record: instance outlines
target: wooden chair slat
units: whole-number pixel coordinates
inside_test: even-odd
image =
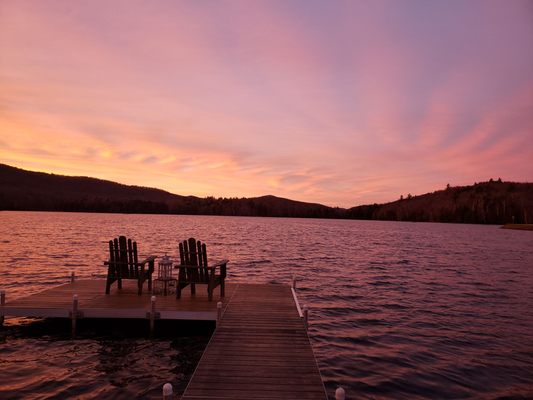
[[[151,290],[152,286],[152,274],[154,270],[155,257],[151,256],[141,262],[138,261],[137,245],[135,241],[128,239],[124,236],[109,241],[109,260],[105,263],[108,267],[108,274],[106,284],[106,294],[109,294],[111,285],[116,281],[119,289],[122,289],[122,279],[132,279],[137,280],[138,286],[138,295],[142,294],[142,289],[144,281],[148,281],[148,289]]]
[[[220,284],[221,290],[221,297],[224,297],[224,282],[226,275],[226,269],[227,259],[212,266],[208,264],[206,245],[200,241],[190,237],[189,239],[179,243],[180,260],[181,264],[178,267],[178,279],[176,292],[177,298],[180,298],[182,289],[188,285],[191,285],[191,293],[195,295],[195,284],[208,284],[208,294],[209,300],[212,300],[214,288]]]

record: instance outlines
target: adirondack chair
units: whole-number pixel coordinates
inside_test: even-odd
[[[220,284],[220,296],[224,298],[225,294],[226,265],[229,260],[223,260],[213,264],[209,265],[207,257],[206,245],[200,241],[192,238],[179,243],[180,265],[175,267],[178,268],[178,275],[176,293],[178,300],[181,296],[181,290],[188,285],[191,284],[191,295],[196,293],[195,284],[207,284],[208,296],[208,300],[212,301],[214,289]]]
[[[136,242],[126,238],[124,235],[109,241],[109,260],[103,263],[108,266],[108,270],[105,293],[109,295],[111,285],[117,280],[118,289],[122,289],[122,279],[133,279],[137,280],[138,288],[138,294],[141,295],[144,281],[148,280],[148,290],[152,290],[152,274],[154,271],[154,264],[155,256],[151,256],[140,262],[138,260],[137,246]]]

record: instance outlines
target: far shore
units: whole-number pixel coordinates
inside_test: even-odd
[[[501,228],[506,229],[524,230],[528,230],[533,231],[533,224],[506,224]]]

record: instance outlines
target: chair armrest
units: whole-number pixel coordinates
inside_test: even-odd
[[[143,260],[137,263],[140,264],[141,264],[141,265],[149,262],[153,262],[157,257],[158,256],[149,256]]]
[[[208,268],[214,268],[219,267],[225,265],[230,261],[225,259],[209,265]]]
[[[198,266],[194,265],[178,264],[174,264],[173,267],[175,269],[183,268],[188,269],[193,269],[204,268],[210,270],[226,265],[229,261],[227,260],[222,260],[215,263],[211,264],[206,267]]]
[[[226,259],[219,261],[214,264],[213,265],[213,273],[218,266],[220,270],[220,277],[222,280],[223,282],[226,277],[227,273],[227,263],[230,261]]]
[[[180,268],[189,269],[193,269],[204,268],[206,267],[202,267],[193,265],[179,264],[174,264],[173,267],[173,269],[182,269]],[[207,269],[211,269],[211,267],[207,267]]]

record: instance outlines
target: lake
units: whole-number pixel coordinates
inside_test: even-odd
[[[368,221],[231,217],[18,212],[0,212],[0,288],[7,291],[8,299],[27,295],[67,281],[72,270],[81,278],[105,277],[108,240],[122,234],[137,239],[140,255],[177,255],[177,242],[191,236],[206,241],[211,258],[229,258],[228,279],[233,282],[290,283],[293,275],[298,276],[298,295],[301,303],[310,306],[309,336],[330,397],[338,385],[344,387],[350,399],[382,399],[533,398],[533,232],[500,229],[496,226]],[[176,391],[183,391],[209,338],[211,327],[199,325],[189,326],[177,323],[153,340],[147,338],[144,324],[83,323],[77,340],[69,339],[69,323],[9,318],[0,332],[0,398],[97,398],[102,399],[159,398],[163,382],[172,382]]]

